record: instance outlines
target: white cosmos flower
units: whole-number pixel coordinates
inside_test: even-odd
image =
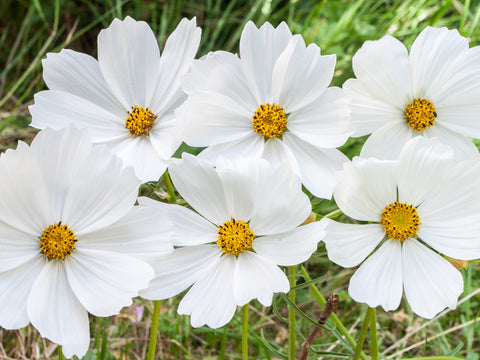
[[[29,146],[20,141],[16,150],[9,150],[0,157],[0,277],[0,326],[9,329],[19,329],[31,322],[43,336],[63,346],[63,352],[68,357],[85,355],[90,343],[88,313],[98,316],[112,316],[130,304],[140,289],[146,288],[154,273],[152,267],[143,260],[152,261],[172,251],[171,222],[156,208],[134,206],[140,182],[130,167],[122,169],[122,161],[102,146],[94,147],[86,132],[71,128],[59,131],[43,129]]]
[[[340,209],[353,219],[372,222],[368,224],[345,224],[326,219],[327,224],[325,241],[329,259],[345,268],[361,265],[350,280],[349,293],[355,301],[367,303],[371,307],[382,306],[386,311],[396,309],[399,305],[404,291],[408,302],[415,313],[426,318],[431,318],[446,307],[455,308],[459,296],[463,290],[462,274],[440,254],[456,259],[469,260],[480,258],[480,209],[478,205],[480,200],[480,162],[471,160],[455,163],[452,148],[441,144],[438,139],[429,139],[418,137],[408,141],[400,154],[399,160],[386,160],[355,158],[353,162],[346,164],[334,192],[335,199]]]
[[[385,159],[396,159],[405,143],[411,138],[421,135],[428,138],[437,137],[444,143],[453,147],[456,159],[480,159],[478,150],[467,137],[480,138],[480,123],[477,118],[480,110],[480,47],[469,48],[468,40],[460,35],[457,30],[439,29],[428,27],[422,31],[413,44],[409,54],[403,43],[388,35],[376,41],[366,41],[353,57],[353,68],[357,78],[347,80],[343,86],[346,93],[352,97],[352,119],[355,129],[354,137],[372,134],[367,140],[361,152],[362,157],[375,157]]]
[[[230,321],[234,314],[237,306],[243,306],[256,297],[265,307],[271,305],[273,293],[289,291],[289,283],[285,274],[277,265],[290,266],[306,261],[317,248],[317,244],[325,235],[324,224],[317,222],[298,227],[310,214],[311,206],[308,198],[301,190],[300,179],[288,170],[288,165],[274,166],[264,160],[250,158],[231,160],[219,159],[216,169],[207,161],[185,154],[182,160],[174,161],[168,168],[178,191],[197,213],[181,206],[164,204],[147,198],[139,198],[140,203],[166,208],[174,225],[174,239],[175,251],[154,265],[156,276],[151,282],[148,289],[141,291],[141,296],[150,299],[165,299],[175,295],[192,286],[179,304],[178,313],[191,315],[191,324],[196,328],[205,324],[213,328],[221,327]]]
[[[335,55],[320,55],[320,49],[314,43],[307,46],[300,35],[292,35],[286,23],[282,22],[276,29],[267,22],[258,29],[252,22],[248,22],[243,30],[240,41],[240,56],[221,51],[211,53],[193,65],[190,72],[185,75],[182,86],[189,96],[185,103],[177,110],[179,132],[184,141],[193,146],[209,146],[199,155],[213,161],[219,156],[255,156],[265,158],[273,163],[286,160],[290,163],[294,171],[301,176],[303,184],[317,197],[331,198],[334,182],[334,172],[341,169],[342,163],[348,159],[335,147],[343,145],[352,132],[347,98],[339,87],[328,87],[332,79],[336,60]]]
[[[157,40],[149,26],[144,21],[136,21],[127,16],[123,21],[115,19],[109,27],[101,31],[98,37],[98,61],[88,55],[69,50],[63,50],[57,54],[49,53],[43,62],[45,81],[50,90],[41,92],[35,95],[35,104],[29,108],[32,115],[32,126],[41,129],[48,127],[59,129],[71,124],[89,130],[95,143],[107,144],[110,149],[121,157],[126,165],[134,166],[137,176],[144,182],[158,179],[166,169],[168,161],[181,143],[174,135],[174,127],[175,121],[174,110],[185,100],[186,96],[180,87],[180,78],[188,69],[193,60],[199,44],[201,31],[196,25],[195,18],[191,20],[183,19],[167,40],[161,58]]]

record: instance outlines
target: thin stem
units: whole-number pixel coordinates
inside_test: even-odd
[[[335,217],[343,214],[342,210],[338,209],[336,210],[335,210],[329,213],[322,217],[327,218],[333,218]]]
[[[62,346],[60,344],[57,348],[58,355],[58,359],[61,360],[65,360],[65,357],[62,350]]]
[[[344,335],[350,345],[354,350],[357,346],[357,344],[353,337],[350,334],[336,314],[332,313],[330,317],[335,323],[337,328],[342,335]],[[318,301],[321,306],[324,307],[326,303],[326,300],[313,283],[310,283],[309,287]],[[306,281],[310,281],[312,280],[310,276],[302,264],[301,268],[301,272],[304,276]],[[369,360],[369,358],[362,352],[360,355],[363,360]]]
[[[176,197],[175,193],[171,180],[169,176],[168,171],[165,171],[164,175],[163,173],[163,178],[166,185],[166,189],[168,194],[169,200],[170,203],[175,204],[176,202]]]
[[[243,306],[242,327],[242,360],[248,360],[248,313],[249,305],[248,303]]]
[[[371,360],[378,360],[378,340],[377,336],[376,317],[376,308],[373,308],[373,310],[370,314],[370,323],[371,343]]]
[[[154,360],[155,358],[156,346],[158,329],[160,314],[161,304],[161,300],[157,300],[155,301],[154,302],[154,309],[152,318],[152,322],[150,332],[150,336],[148,349],[147,356],[147,360]]]
[[[372,311],[376,310],[369,307],[366,313],[365,317],[359,336],[357,346],[355,349],[353,360],[357,360],[360,358],[360,354],[362,350],[364,341],[365,340],[369,325],[370,325]]]
[[[295,310],[290,306],[288,310],[289,330],[289,355],[288,360],[296,360],[295,343],[296,338],[295,321]],[[296,293],[294,287],[296,282],[295,275],[296,271],[295,266],[288,267],[288,271],[290,290],[288,295],[290,300],[295,304]]]

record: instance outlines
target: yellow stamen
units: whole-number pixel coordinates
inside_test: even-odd
[[[61,222],[49,226],[44,230],[40,238],[40,251],[50,260],[63,260],[66,256],[71,255],[75,247],[75,243],[77,240],[74,235],[74,232]]]
[[[383,211],[381,216],[380,223],[385,229],[387,237],[391,239],[403,241],[407,239],[415,237],[421,223],[417,212],[416,208],[409,204],[396,202],[387,206]]]
[[[414,130],[418,131],[422,131],[427,128],[434,125],[434,121],[437,116],[434,105],[431,101],[424,99],[416,99],[411,103],[405,106],[405,114],[404,116],[409,126],[411,126]]]
[[[239,255],[242,252],[251,248],[252,248],[252,242],[255,236],[255,235],[250,229],[248,224],[240,220],[241,221],[236,220],[232,217],[231,221],[227,221],[222,225],[218,225],[218,238],[217,243],[222,250],[227,254]]]
[[[148,107],[144,108],[136,105],[131,107],[132,111],[126,111],[129,115],[126,119],[126,127],[129,131],[131,135],[136,136],[141,136],[139,135],[148,136],[150,131],[154,127],[154,123],[157,116],[150,111]]]
[[[286,130],[287,121],[287,117],[282,107],[278,105],[274,104],[261,104],[257,109],[254,115],[252,124],[254,131],[261,135],[269,138],[280,137],[283,135]]]

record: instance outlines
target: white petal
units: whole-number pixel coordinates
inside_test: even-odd
[[[49,261],[39,274],[33,286],[28,299],[27,308],[28,316],[33,326],[40,332],[41,336],[61,345],[65,356],[69,358],[76,354],[80,358],[87,352],[90,342],[88,313],[77,299],[68,282],[64,267],[63,262],[59,261]]]
[[[155,277],[151,281],[148,288],[140,291],[140,295],[144,298],[154,300],[167,299],[180,293],[196,282],[206,277],[209,268],[210,272],[215,271],[211,267],[216,265],[223,252],[217,245],[208,245],[190,246],[177,249],[172,253],[157,261],[154,265]]]
[[[385,229],[379,224],[367,224],[363,225],[357,224],[348,224],[340,223],[326,218],[321,222],[326,222],[326,235],[324,239],[329,259],[334,262],[344,267],[352,267],[361,263],[364,259],[368,257],[371,253],[385,237]]]
[[[181,144],[182,140],[178,137],[176,126],[176,120],[173,116],[175,115],[171,113],[168,117],[164,117],[155,121],[155,126],[150,132],[148,137],[151,147],[145,147],[145,155],[152,157],[152,151],[163,160],[169,160]],[[137,161],[133,163],[136,164],[139,159],[136,159]],[[147,141],[147,138],[143,139]]]
[[[463,291],[463,279],[461,273],[452,266],[448,261],[413,239],[408,239],[403,243],[402,256],[403,278],[406,297],[412,309],[416,314],[425,318],[432,318],[438,313],[446,307],[455,309],[457,304],[458,298]]]
[[[164,210],[150,205],[148,206],[135,206],[122,218],[111,225],[89,234],[83,235],[77,244],[77,248],[116,252],[136,257],[144,261],[151,262],[173,251],[172,241],[173,237],[173,226]]]
[[[366,303],[373,308],[380,305],[386,311],[394,310],[399,306],[402,295],[402,246],[400,241],[392,240],[387,240],[379,249],[364,262],[351,278],[348,291],[353,300],[359,302]]]
[[[256,99],[259,104],[268,103],[272,103],[272,74],[274,66],[280,55],[286,48],[292,36],[287,24],[283,22],[275,29],[268,21],[258,29],[250,20],[245,26],[242,32],[240,42],[240,55],[243,69],[246,75],[246,80]]]
[[[138,296],[139,290],[147,287],[149,282],[154,276],[153,269],[148,264],[133,257],[113,252],[77,248],[72,255],[65,259],[65,269],[69,284],[81,304],[91,313],[96,316],[110,316],[119,313],[123,307],[131,305],[133,297]]]
[[[302,182],[307,189],[314,195],[321,198],[330,199],[336,182],[335,173],[342,169],[342,164],[349,159],[337,149],[330,149],[318,147],[310,144],[290,133],[286,133],[283,137],[284,144],[288,147],[295,157],[301,174]]]
[[[435,94],[435,89],[450,78],[453,70],[452,66],[456,56],[464,52],[468,49],[468,40],[460,35],[457,30],[449,30],[446,28],[435,29],[437,28],[427,27],[421,32],[412,45],[409,59],[412,71],[412,76],[413,90],[415,97],[420,98],[428,97],[429,94]]]
[[[46,258],[42,255],[38,254],[35,258],[14,269],[0,273],[0,326],[9,330],[21,328],[27,325],[29,321],[27,314],[27,301],[29,294],[36,279],[45,264]]]
[[[167,168],[168,160],[161,157],[157,154],[155,148],[150,141],[150,137],[137,136],[128,138],[122,143],[117,145],[113,150],[118,156],[122,158],[124,165],[131,166],[135,169],[135,174],[142,182],[153,181],[158,181]],[[166,144],[165,152],[169,152],[173,155],[171,144]]]
[[[423,202],[434,186],[431,181],[435,178],[437,183],[449,175],[453,162],[453,152],[451,148],[442,144],[438,139],[429,139],[419,136],[406,143],[399,156],[398,183],[398,198],[400,202],[406,202],[415,206]]]
[[[314,102],[304,107],[289,115],[287,126],[290,133],[315,146],[327,148],[334,148],[344,144],[353,131],[353,127],[350,120],[349,100],[341,88],[331,87],[324,91],[320,97]]]
[[[80,97],[121,118],[125,116],[125,107],[118,101],[105,81],[101,72],[100,67],[96,59],[86,54],[67,49],[63,49],[60,53],[48,53],[46,59],[42,60],[43,71],[43,75],[45,82],[50,90],[56,90],[68,93]]]
[[[288,232],[274,235],[270,235],[259,237],[254,240],[252,245],[256,253],[266,258],[273,263],[282,266],[290,266],[302,263],[309,259],[312,254],[317,250],[317,245],[325,236],[325,222],[314,222],[309,224],[300,226]]]
[[[160,55],[157,41],[152,31],[145,21],[136,21],[127,16],[124,20],[114,19],[109,27],[101,31],[98,36],[98,59],[103,76],[114,94],[127,110],[134,105],[146,107],[150,105],[158,78]]]
[[[38,255],[40,251],[39,238],[38,236],[33,235],[22,232],[0,221],[0,272],[11,270],[29,261]]]
[[[212,328],[218,328],[228,323],[232,318],[236,309],[236,305],[233,293],[233,279],[236,263],[236,259],[234,255],[224,255],[216,262],[214,266],[209,267],[208,273],[202,273],[203,277],[194,284],[181,301],[178,308],[178,314],[191,315],[191,323],[193,327],[198,327],[206,325]]]
[[[109,152],[102,146],[93,148],[84,161],[79,167],[76,178],[71,183],[65,201],[62,219],[78,236],[100,229],[115,222],[124,216],[131,208],[135,202],[140,181],[135,176],[132,168],[122,169],[123,165],[120,159]]]
[[[34,97],[35,103],[28,108],[32,116],[32,121],[31,126],[41,129],[49,127],[58,130],[73,125],[79,128],[84,128],[89,131],[93,141],[97,143],[118,142],[130,136],[128,131],[125,127],[125,121],[128,115],[125,109],[123,116],[120,117],[85,99],[66,92],[54,90],[37,92]]]
[[[35,236],[39,236],[44,230],[52,216],[52,207],[43,176],[43,172],[32,150],[24,142],[18,142],[16,150],[8,150],[0,158],[0,220],[21,232]]]
[[[299,176],[300,176],[300,171],[298,162],[296,158],[288,146],[286,141],[283,141],[277,138],[271,138],[264,142],[264,150],[262,156],[265,159],[275,166],[282,166],[285,162],[289,164],[293,172]]]
[[[289,41],[287,46],[277,60],[273,69],[272,86],[273,98],[289,113],[294,112],[315,101],[329,85],[332,79],[335,66],[336,55],[327,55],[321,56],[319,47],[315,44],[310,44],[307,48],[303,39],[300,35],[294,35]]]
[[[213,224],[201,216],[187,208],[179,205],[167,204],[144,197],[140,197],[138,200],[139,204],[146,206],[150,209],[153,207],[157,207],[168,216],[173,225],[173,236],[172,241],[174,246],[191,246],[209,243],[217,241],[217,234],[218,228]]]
[[[417,131],[414,130],[403,120],[395,122],[391,122],[381,127],[370,135],[370,136],[366,141],[361,151],[360,156],[365,158],[374,157],[379,159],[394,160],[398,159],[398,157],[404,145],[412,138],[419,135]]]
[[[249,191],[255,191],[253,211],[251,216],[250,227],[253,232],[257,235],[269,235],[281,233],[292,230],[299,225],[307,218],[311,211],[311,205],[309,199],[301,190],[301,183],[299,177],[292,172],[288,164],[283,164],[283,166],[266,166],[264,170],[260,169],[257,173],[256,188]]]
[[[252,94],[246,83],[240,60],[237,55],[223,51],[216,51],[208,54],[201,59],[193,63],[190,71],[182,78],[182,89],[189,94],[201,91],[209,91],[222,94],[236,102],[246,109],[253,109],[258,106],[258,103]]]
[[[152,109],[158,109],[158,114],[171,103],[175,102],[178,97],[185,99],[186,97],[180,87],[180,79],[188,70],[196,54],[200,41],[201,33],[201,29],[196,26],[196,18],[190,20],[183,18],[167,40],[159,64],[160,70],[155,94],[150,105]]]
[[[345,163],[343,172],[339,173],[338,178],[338,182],[334,194],[335,200],[342,211],[347,215],[358,220],[371,221],[378,222],[385,207],[395,201],[397,197],[397,162],[393,161],[378,160],[374,158],[366,159],[355,157],[352,163]]]
[[[214,163],[216,163],[218,157],[221,156],[226,158],[239,157],[260,157],[264,151],[265,141],[263,137],[256,134],[250,134],[241,139],[225,143],[213,145],[210,146],[197,155],[199,157]]]
[[[441,123],[439,122],[436,126],[425,129],[422,133],[423,136],[428,138],[432,137],[436,137],[443,143],[452,147],[454,151],[455,160],[459,161],[472,159],[475,160],[480,160],[480,154],[478,149],[475,145],[470,139],[454,130],[448,128],[447,124],[443,122]],[[475,121],[477,116],[475,115]],[[470,134],[473,136],[473,133]]]
[[[220,179],[218,174],[210,163],[204,160],[196,158],[189,154],[183,153],[182,160],[174,161],[169,165],[169,172],[175,187],[182,196],[192,208],[216,225],[221,224],[228,219],[228,208]]]
[[[233,288],[235,300],[238,306],[243,306],[256,297],[264,306],[270,306],[272,303],[273,294],[279,292],[286,293],[290,287],[287,277],[279,267],[273,263],[267,258],[249,251],[244,251],[238,257],[233,278]]]
[[[199,147],[212,145],[241,139],[248,135],[254,134],[252,123],[256,108],[246,109],[236,102],[228,97],[222,94],[210,92],[196,92],[185,101],[182,106],[177,109],[175,113],[178,121],[179,133],[183,140],[190,145]]]

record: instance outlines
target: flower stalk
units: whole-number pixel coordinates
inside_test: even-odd
[[[248,303],[243,306],[242,327],[242,360],[248,360],[248,317],[249,303]]]
[[[154,360],[155,358],[156,346],[158,329],[160,314],[161,304],[161,300],[157,300],[155,301],[154,302],[154,309],[152,318],[152,322],[150,332],[150,336],[148,349],[147,356],[147,360]]]
[[[295,345],[296,338],[295,323],[295,310],[290,306],[288,310],[289,332],[289,336],[288,340],[289,348],[289,355],[288,360],[296,360]],[[291,265],[288,269],[288,274],[289,280],[290,290],[288,295],[290,300],[295,304],[296,295],[295,288],[294,290],[296,280],[295,275],[296,267]]]
[[[365,317],[359,336],[357,346],[356,346],[354,355],[353,360],[359,360],[360,356],[366,336],[369,326],[371,322],[372,314],[372,312],[375,312],[375,309],[369,307],[366,313]]]

